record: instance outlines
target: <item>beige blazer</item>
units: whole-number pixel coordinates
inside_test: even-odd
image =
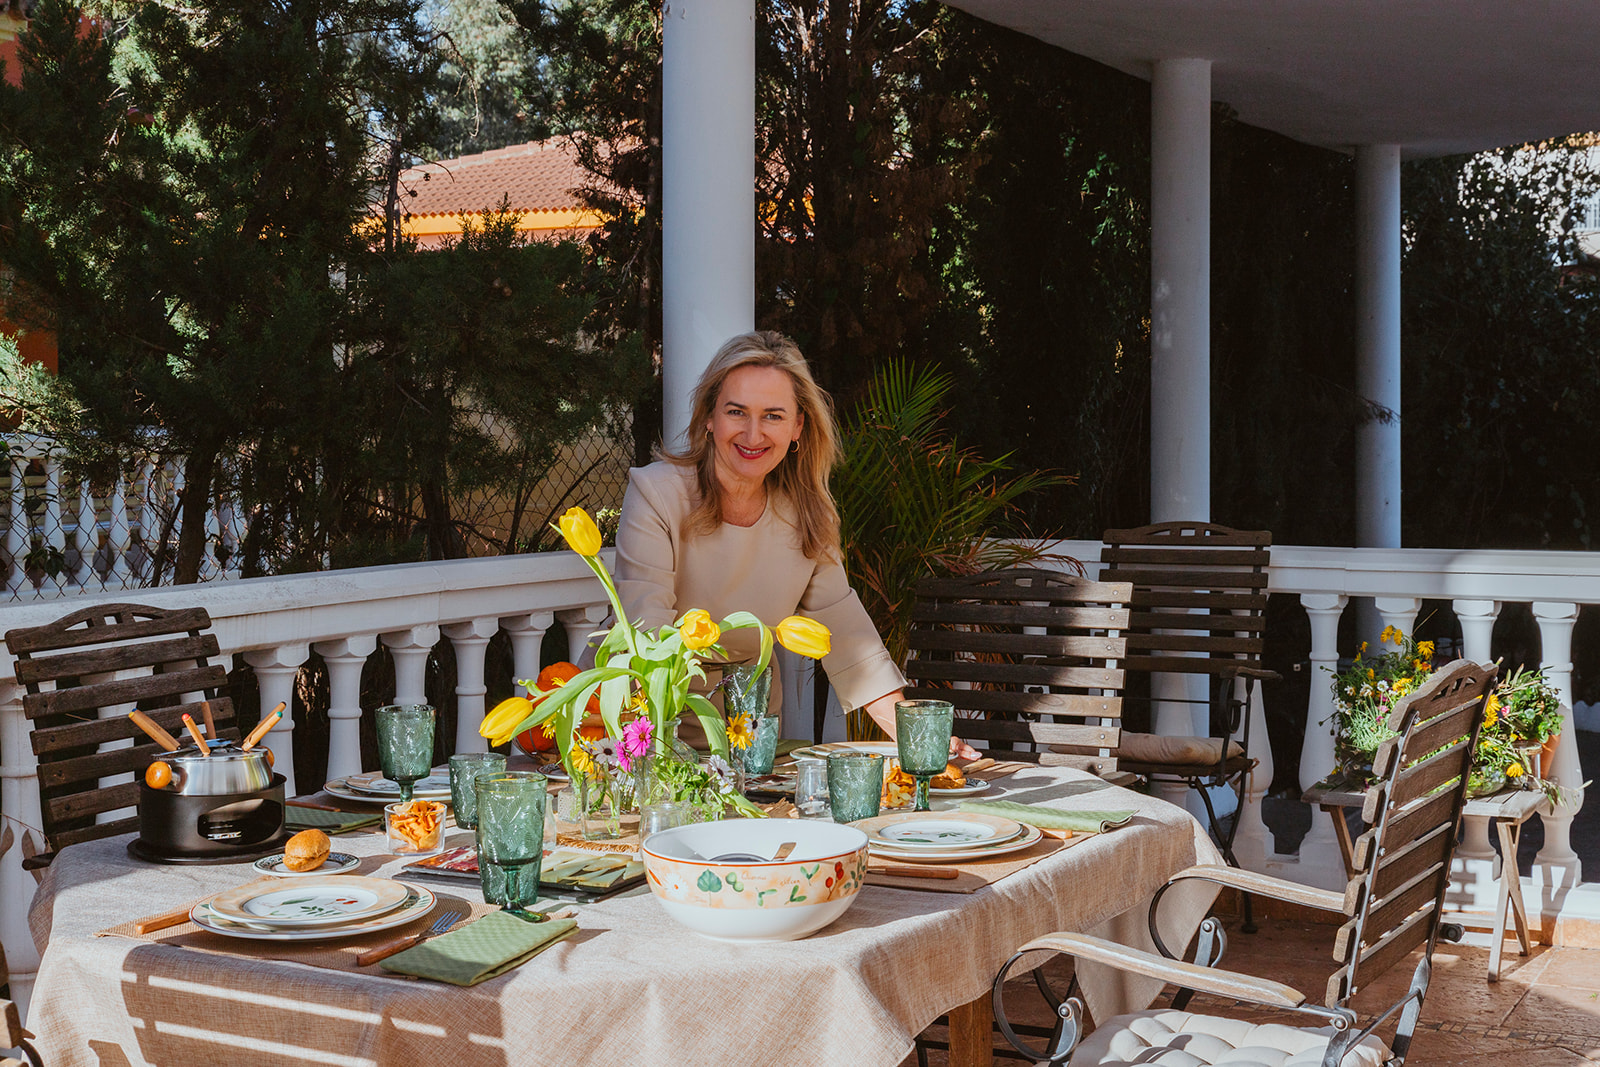
[[[683,526],[699,494],[693,469],[666,461],[630,470],[617,539],[617,585],[624,608],[635,622],[651,628],[675,621],[691,608],[704,608],[718,621],[737,610],[749,611],[770,627],[789,615],[800,614],[824,623],[832,633],[831,653],[821,661],[846,710],[856,708],[906,685],[838,561],[814,562],[800,551],[798,535],[788,504],[770,496],[767,509],[755,525],[746,528],[723,523],[714,533],[688,536]],[[733,662],[755,661],[760,648],[754,629],[731,631],[722,642]]]

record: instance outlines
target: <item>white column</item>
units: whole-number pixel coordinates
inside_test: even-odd
[[[1489,820],[1485,817],[1468,815],[1463,818],[1462,838],[1452,859],[1450,888],[1446,898],[1448,903],[1465,910],[1491,911],[1497,900],[1500,859],[1491,842]],[[1452,600],[1452,606],[1463,633],[1463,658],[1480,663],[1490,663],[1493,626],[1502,605],[1494,600]],[[1444,666],[1436,659],[1436,666]]]
[[[295,725],[292,716],[296,675],[311,653],[308,644],[300,643],[250,650],[242,653],[244,661],[252,667],[258,681],[261,713],[265,716],[280,703],[285,704],[285,714],[261,741],[273,753],[274,769],[285,776],[285,795],[291,797],[298,794],[294,764],[293,730]]]
[[[1416,617],[1422,605],[1421,599],[1413,597],[1374,597],[1373,605],[1386,627],[1393,627],[1409,637],[1414,636],[1414,626]]]
[[[1271,834],[1262,817],[1261,804],[1265,793],[1270,787],[1275,770],[1271,747],[1265,721],[1262,684],[1258,682],[1252,689],[1250,705],[1246,710],[1249,720],[1250,752],[1258,762],[1247,774],[1242,807],[1235,839],[1234,852],[1243,868],[1265,872],[1268,857],[1275,853]],[[1238,694],[1242,700],[1244,685],[1242,680],[1237,683]]]
[[[582,608],[559,611],[554,614],[567,631],[570,662],[583,666],[591,634],[609,616],[610,610],[609,604],[601,603]]]
[[[73,572],[72,581],[79,586],[88,586],[92,581],[94,557],[98,548],[98,525],[91,483],[87,477],[80,477],[78,488],[77,520],[74,542],[79,558],[78,568]]]
[[[440,630],[452,641],[456,662],[457,732],[454,751],[461,753],[487,751],[487,741],[478,731],[486,712],[485,703],[486,687],[484,682],[485,654],[487,645],[499,628],[499,618],[490,617],[473,619],[444,626]]]
[[[10,460],[10,488],[9,521],[6,533],[6,546],[12,567],[7,590],[13,598],[19,597],[26,582],[24,561],[28,548],[28,525],[24,479],[28,463],[28,459],[18,450],[12,452]]]
[[[1356,151],[1357,249],[1356,290],[1357,338],[1357,385],[1362,398],[1394,414],[1388,421],[1372,417],[1358,426],[1356,446],[1356,515],[1358,547],[1401,547],[1401,443],[1399,417],[1401,401],[1400,372],[1401,344],[1400,289],[1401,263],[1400,146],[1386,144],[1359,146]]]
[[[395,684],[394,703],[400,705],[427,704],[426,683],[426,669],[429,656],[441,637],[438,625],[429,624],[412,627],[402,631],[383,634],[380,639],[390,653],[394,664]]]
[[[126,588],[134,584],[129,558],[132,543],[131,526],[127,506],[128,482],[120,470],[112,480],[109,499],[108,533],[109,563],[105,585],[109,588]]]
[[[689,394],[716,349],[731,336],[754,329],[755,241],[755,41],[753,0],[671,0],[663,6],[663,350],[664,438],[670,445],[680,439],[689,419]]]
[[[1562,740],[1555,753],[1552,779],[1568,791],[1561,805],[1543,805],[1540,812],[1546,839],[1535,860],[1534,878],[1541,886],[1547,915],[1553,915],[1560,902],[1552,895],[1569,889],[1581,880],[1581,862],[1570,843],[1571,824],[1583,801],[1582,778],[1572,714],[1572,633],[1580,606],[1570,603],[1533,602],[1532,610],[1539,627],[1541,640],[1541,665],[1550,684],[1559,693],[1562,715]]]
[[[540,670],[540,650],[544,636],[555,621],[554,614],[550,612],[537,613],[500,619],[500,628],[507,633],[512,648],[513,666],[512,676],[514,680],[531,682],[535,680]],[[528,695],[529,687],[519,686],[520,695]]]
[[[62,493],[61,470],[61,460],[54,454],[48,451],[43,458],[45,481],[43,489],[45,507],[43,520],[42,543],[64,554],[66,547],[66,541],[61,502]],[[63,592],[68,577],[64,574],[51,575],[47,572],[43,575],[42,586],[59,595]]]
[[[1492,631],[1502,604],[1498,601],[1458,599],[1452,601],[1452,607],[1463,633],[1462,657],[1480,663],[1489,663],[1492,657]],[[1444,665],[1436,660],[1437,667]]]
[[[29,929],[28,911],[37,887],[37,875],[22,869],[23,858],[46,850],[39,805],[36,762],[29,740],[29,725],[22,712],[22,687],[8,684],[0,685],[0,910],[0,939],[9,973],[10,996],[26,1022],[28,1002],[34,986],[40,960]]]
[[[1301,594],[1300,600],[1307,613],[1312,637],[1309,667],[1312,679],[1300,766],[1300,785],[1308,788],[1332,772],[1336,764],[1333,715],[1334,705],[1330,677],[1337,664],[1337,636],[1339,621],[1347,600],[1343,594]],[[1347,880],[1331,818],[1314,806],[1311,812],[1311,828],[1300,846],[1299,861],[1293,877],[1303,882],[1328,888],[1342,887]]]
[[[1209,354],[1210,308],[1210,165],[1211,61],[1185,58],[1156,61],[1152,77],[1151,190],[1151,515],[1152,521],[1210,520],[1210,377]]]
[[[362,712],[360,701],[361,674],[367,659],[376,647],[376,637],[372,635],[357,635],[336,640],[315,643],[312,647],[323,659],[327,666],[329,677],[329,741],[327,773],[329,779],[361,773],[360,721]]]

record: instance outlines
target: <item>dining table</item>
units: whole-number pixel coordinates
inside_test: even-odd
[[[1222,859],[1197,821],[1184,809],[1072,769],[1031,766],[995,783],[984,796],[1059,809],[1134,811],[1130,821],[1107,833],[1086,835],[989,885],[965,894],[867,884],[844,916],[804,940],[735,944],[703,938],[675,922],[645,888],[579,907],[577,932],[507,973],[467,988],[366,969],[326,967],[277,946],[201,932],[174,944],[109,933],[108,929],[225,891],[258,876],[247,864],[160,866],[130,856],[127,836],[68,846],[46,870],[29,917],[42,959],[27,1021],[47,1062],[58,1067],[247,1063],[252,1067],[298,1064],[554,1065],[627,1063],[644,1067],[744,1062],[898,1065],[926,1027],[948,1014],[952,1065],[991,1064],[989,987],[1000,967],[1023,942],[1057,929],[1089,932],[1148,949],[1147,903],[1174,872]],[[1160,991],[1160,982],[1079,966],[1079,981],[1094,1019],[1145,1007]],[[1160,922],[1166,943],[1186,943],[1213,900],[1203,883],[1190,880],[1164,898]],[[388,854],[380,831],[335,836],[333,848],[361,857],[360,873],[395,877],[406,859]],[[475,885],[432,883],[430,888],[483,904]],[[445,844],[470,844],[470,833],[455,829]]]

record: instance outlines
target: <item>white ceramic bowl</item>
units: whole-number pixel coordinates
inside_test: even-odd
[[[865,879],[868,859],[867,835],[858,829],[821,820],[775,819],[730,819],[684,826],[652,834],[641,847],[649,886],[669,915],[704,937],[732,941],[782,941],[805,937],[834,921],[850,907]],[[788,858],[780,862],[718,861],[714,858],[734,852],[770,858],[785,841],[797,845]]]

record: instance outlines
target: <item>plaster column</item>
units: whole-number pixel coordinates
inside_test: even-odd
[[[328,669],[329,683],[329,740],[327,774],[330,779],[362,773],[363,769],[360,741],[361,697],[361,675],[367,659],[376,648],[376,635],[357,635],[331,641],[315,643],[312,647],[323,659]]]
[[[1317,684],[1317,679],[1328,678],[1337,666],[1337,632],[1340,618],[1348,599],[1340,593],[1301,594],[1300,600],[1308,616],[1312,636],[1309,668],[1313,674],[1300,766],[1300,784],[1303,789],[1308,788],[1332,772],[1336,764],[1333,715],[1334,705],[1331,684]],[[1331,818],[1316,807],[1311,809],[1311,828],[1301,844],[1295,876],[1299,881],[1328,888],[1340,888],[1348,882]]]
[[[563,625],[567,632],[570,662],[580,666],[584,665],[592,633],[611,614],[608,602],[580,608],[554,612],[555,616]]]
[[[544,636],[556,619],[551,611],[500,619],[500,628],[507,633],[512,648],[513,668],[512,676],[515,681],[534,681],[541,670],[540,651]],[[518,685],[517,692],[524,696],[530,695],[530,689],[526,686]]]
[[[1571,824],[1583,801],[1582,778],[1572,714],[1572,631],[1578,616],[1579,605],[1570,603],[1533,602],[1532,610],[1539,626],[1541,641],[1541,665],[1549,682],[1559,695],[1562,713],[1562,741],[1555,751],[1552,779],[1566,790],[1563,803],[1556,805],[1544,804],[1539,811],[1545,834],[1544,845],[1535,858],[1534,878],[1541,886],[1546,913],[1553,916],[1561,901],[1556,897],[1581,881],[1581,860],[1571,847],[1570,838]]]
[[[1203,59],[1166,59],[1155,62],[1152,79],[1151,188],[1151,517],[1154,522],[1210,519],[1210,169],[1211,61]]]
[[[1258,762],[1247,774],[1238,830],[1235,837],[1234,852],[1242,867],[1256,871],[1265,871],[1268,858],[1276,853],[1273,838],[1262,817],[1261,806],[1265,792],[1270,788],[1275,769],[1265,720],[1262,685],[1258,682],[1251,690],[1251,700],[1246,712],[1249,717],[1250,751]],[[1239,697],[1243,697],[1244,684],[1241,679],[1236,684]]]
[[[754,329],[756,211],[755,200],[755,10],[753,0],[671,0],[663,5],[662,233],[664,439],[670,445],[680,440],[689,420],[689,392],[718,347],[731,336]]]
[[[9,974],[10,998],[15,1001],[24,1021],[40,962],[28,925],[28,911],[37,887],[39,874],[22,869],[23,859],[47,850],[40,815],[36,760],[29,741],[30,725],[22,710],[23,688],[10,683],[0,685],[0,942]]]
[[[245,651],[242,655],[245,662],[252,667],[258,680],[262,716],[268,714],[281,702],[285,707],[285,714],[261,741],[273,753],[274,769],[285,776],[285,796],[298,796],[294,763],[293,728],[293,712],[296,679],[299,669],[310,656],[309,644],[299,643]]]
[[[25,569],[25,557],[28,550],[28,521],[26,509],[25,477],[28,461],[19,448],[10,456],[10,486],[9,519],[6,532],[6,549],[11,561],[11,570],[6,590],[13,599],[18,599],[26,582]]]
[[[1401,547],[1401,438],[1399,418],[1401,399],[1400,370],[1401,348],[1400,279],[1401,266],[1400,146],[1386,144],[1359,146],[1356,151],[1357,251],[1356,288],[1357,382],[1360,395],[1371,404],[1393,414],[1387,419],[1370,417],[1357,428],[1356,509],[1357,545],[1361,547]]]
[[[1373,606],[1386,627],[1392,627],[1400,631],[1408,637],[1414,637],[1414,624],[1422,604],[1421,598],[1412,597],[1374,597]],[[1384,650],[1380,648],[1373,655],[1381,654]]]
[[[1451,862],[1451,881],[1446,900],[1448,904],[1467,910],[1491,912],[1497,900],[1500,858],[1491,841],[1489,820],[1485,817],[1469,815],[1463,817],[1462,837]],[[1452,607],[1463,633],[1462,657],[1483,664],[1491,661],[1492,630],[1501,606],[1498,601],[1452,600]],[[1436,659],[1437,667],[1444,664]]]
[[[456,660],[457,731],[454,752],[462,753],[487,751],[487,740],[478,732],[485,715],[485,657],[487,645],[499,628],[499,618],[490,617],[473,619],[444,626],[440,629],[452,642]]]
[[[427,624],[381,635],[381,641],[389,651],[394,664],[395,682],[394,704],[428,704],[426,689],[426,670],[429,656],[440,638],[440,630],[437,625]]]

